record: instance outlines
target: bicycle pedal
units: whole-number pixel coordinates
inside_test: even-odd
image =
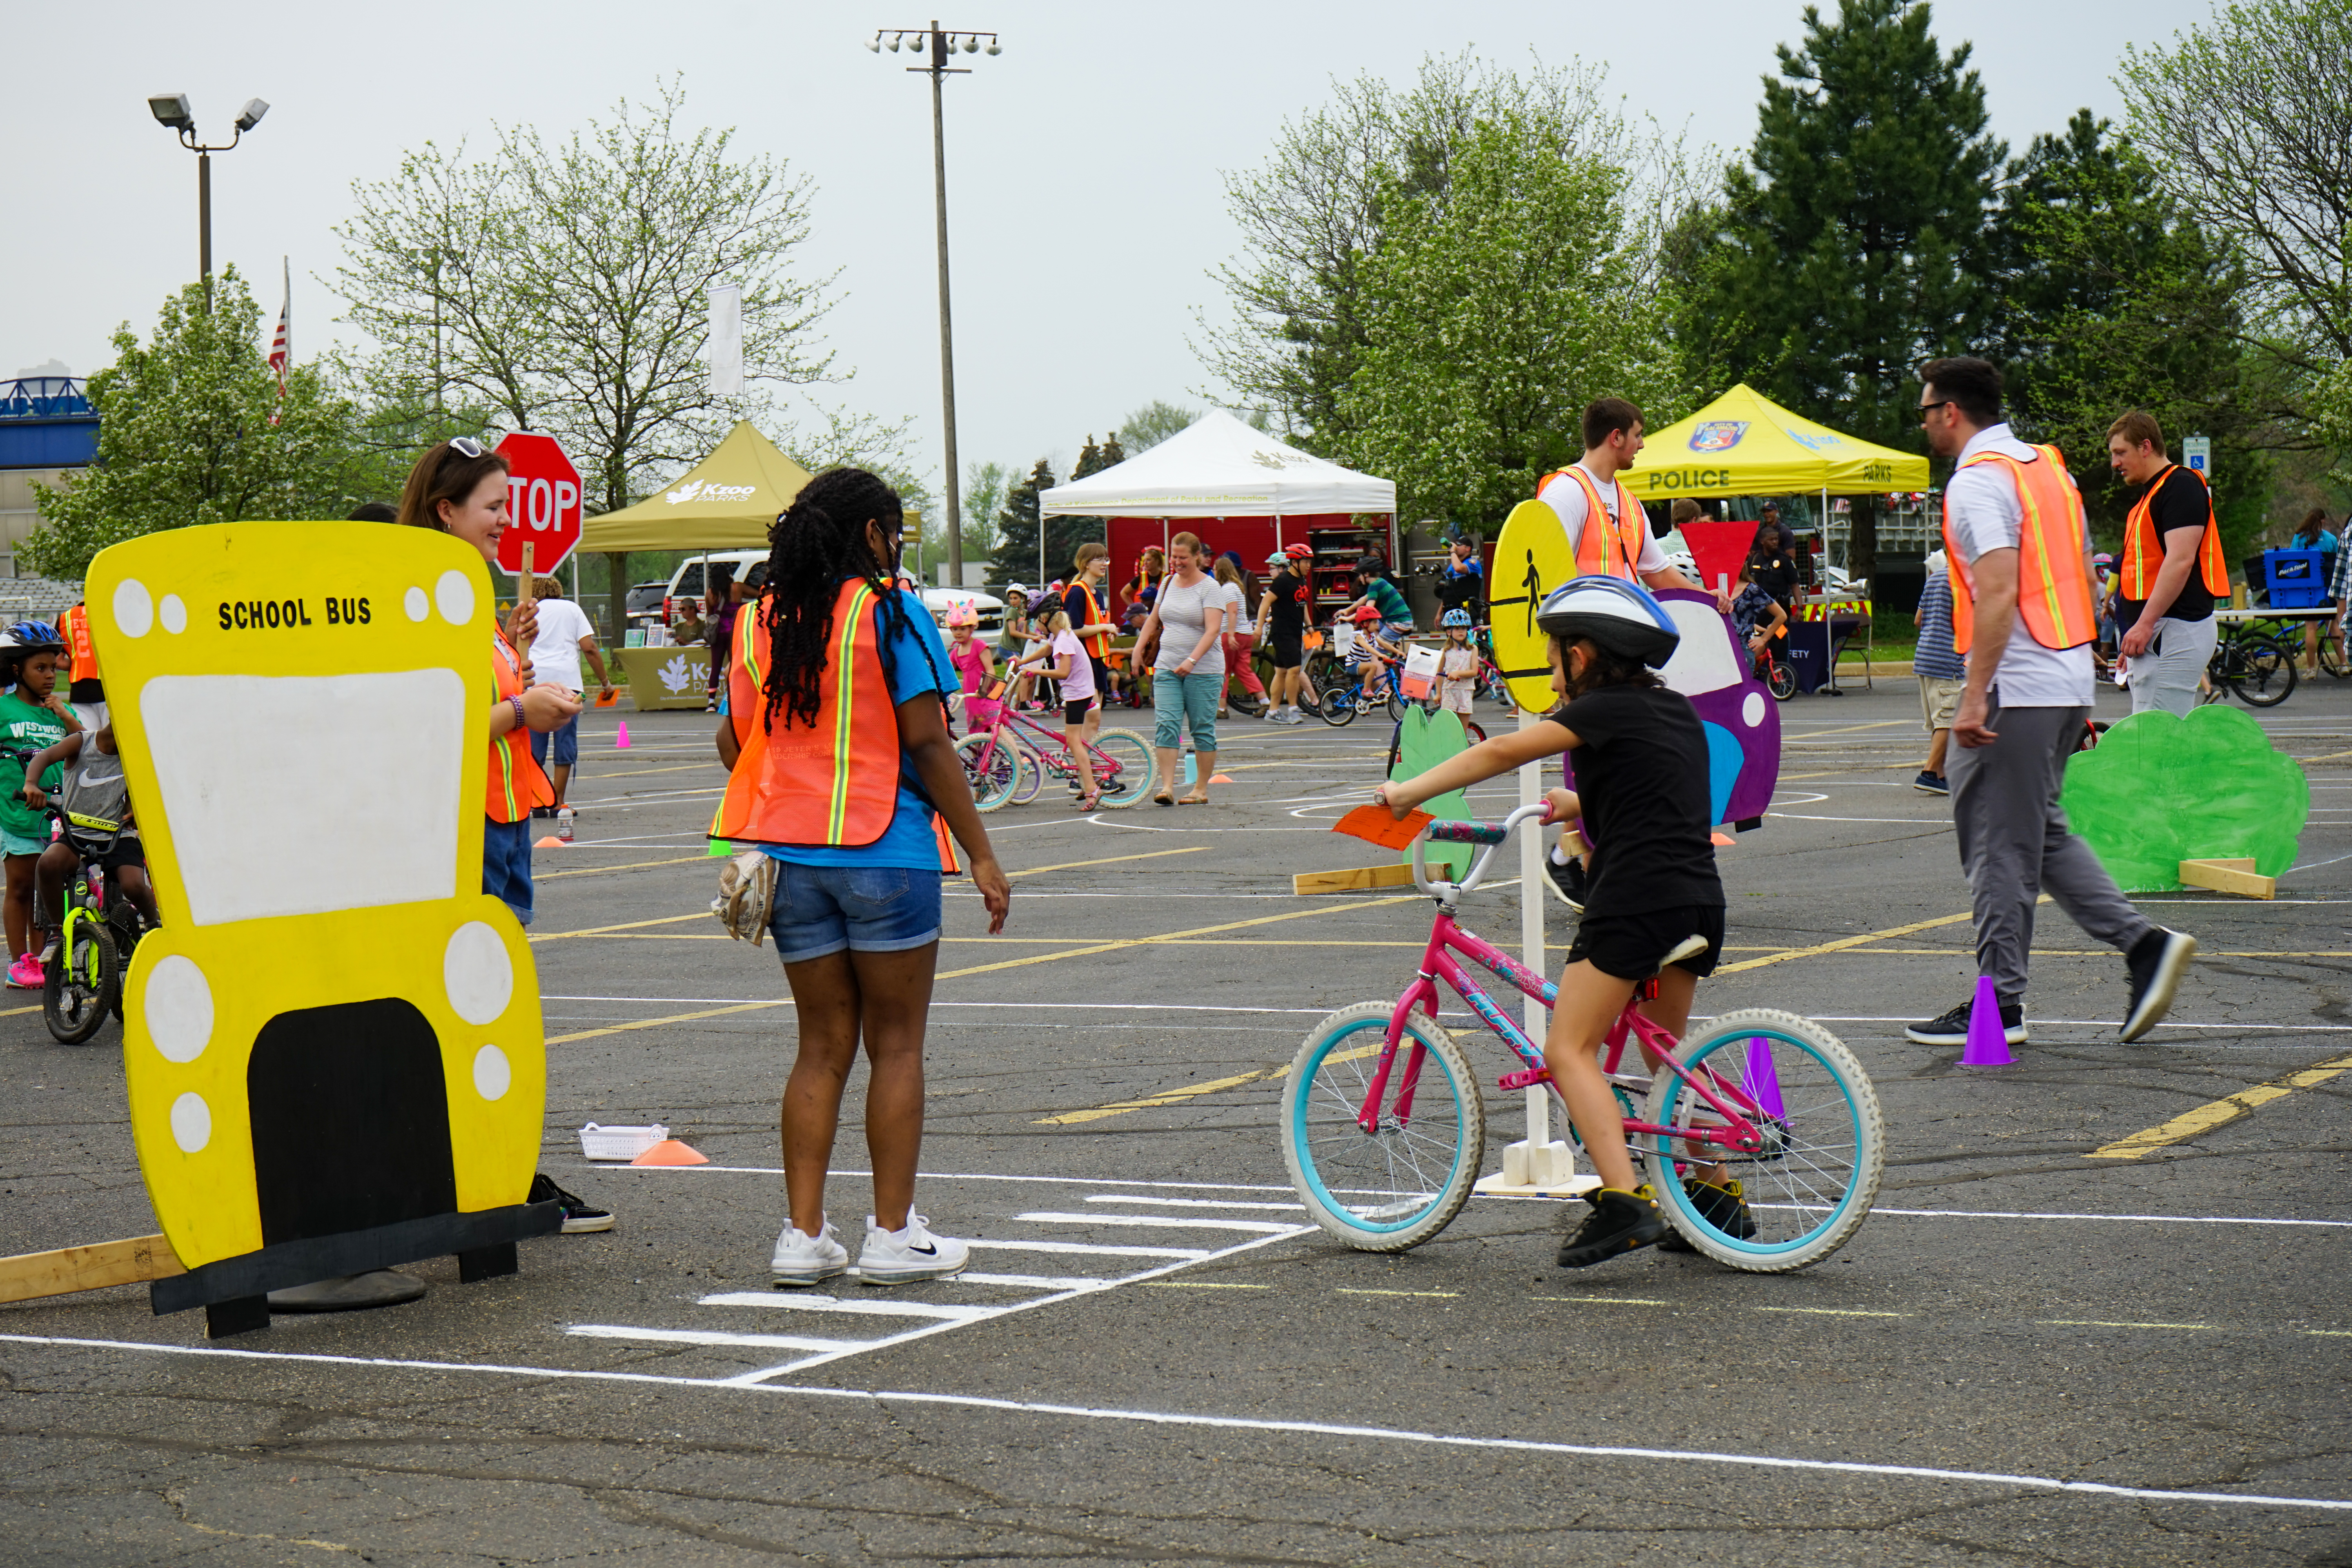
[[[1552,1081],[1548,1068],[1537,1068],[1501,1075],[1497,1081],[1498,1089],[1507,1091],[1519,1089]]]

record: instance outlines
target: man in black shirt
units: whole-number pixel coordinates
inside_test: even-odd
[[[1762,520],[1753,543],[1749,563],[1751,581],[1765,591],[1785,611],[1790,608],[1801,580],[1794,534],[1782,521],[1779,504],[1768,501],[1762,510]]]
[[[2185,717],[2196,703],[2199,683],[2216,646],[2218,628],[2213,617],[2217,595],[2227,596],[2229,584],[2209,489],[2200,474],[2168,462],[2158,421],[2137,409],[2117,419],[2109,430],[2110,466],[2139,492],[2126,522],[2124,553],[2119,566],[2116,620],[2135,712],[2158,708]]]

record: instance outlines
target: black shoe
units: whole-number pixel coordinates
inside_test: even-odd
[[[1586,1194],[1592,1211],[1562,1244],[1557,1259],[1561,1268],[1585,1268],[1623,1252],[1656,1243],[1668,1232],[1669,1226],[1647,1184],[1631,1192],[1604,1187]]]
[[[562,1205],[562,1234],[572,1235],[608,1231],[614,1227],[614,1219],[610,1212],[593,1206],[576,1195],[562,1188],[543,1173],[535,1175],[526,1202],[534,1204],[554,1201]]]
[[[1950,792],[1948,783],[1945,775],[1923,770],[1915,777],[1912,787],[1925,792],[1940,795],[1948,795]]]
[[[1755,1237],[1758,1228],[1745,1198],[1741,1184],[1734,1178],[1719,1185],[1692,1177],[1685,1180],[1685,1191],[1701,1217],[1716,1229],[1738,1240]],[[1658,1243],[1663,1251],[1695,1252],[1698,1249],[1677,1231],[1672,1231]]]
[[[1906,1027],[1905,1036],[1913,1042],[1932,1046],[1965,1046],[1972,1003],[1964,1003],[1935,1019]],[[2028,1033],[2021,1018],[2021,1004],[2001,1004],[1999,1012],[2006,1042],[2011,1046],[2027,1043]]]
[[[1573,858],[1564,864],[1546,857],[1547,882],[1554,895],[1580,915],[1584,908],[1587,879],[1582,857]]]
[[[2126,954],[2131,1002],[2119,1036],[2124,1042],[2137,1040],[2168,1014],[2181,973],[2199,948],[2195,938],[2158,926],[2137,941]]]
[[[535,805],[530,808],[530,818],[553,818],[556,815],[556,809],[551,805]]]

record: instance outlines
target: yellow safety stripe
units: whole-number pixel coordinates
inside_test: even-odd
[[[861,583],[843,616],[834,666],[836,698],[831,799],[828,815],[827,844],[841,845],[845,834],[851,753],[856,719],[853,660],[857,628],[873,592],[869,584]]]

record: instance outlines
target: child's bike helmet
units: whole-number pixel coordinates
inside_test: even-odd
[[[1457,607],[1445,612],[1441,618],[1441,628],[1468,630],[1474,626],[1474,620],[1466,609]]]
[[[1546,595],[1537,616],[1538,626],[1547,634],[1568,640],[1588,638],[1612,654],[1637,659],[1653,669],[1669,662],[1679,644],[1679,632],[1658,601],[1641,585],[1626,580],[1596,574],[1576,577]]]
[[[978,623],[977,614],[970,603],[957,603],[948,609],[945,619],[947,628],[976,627]]]

